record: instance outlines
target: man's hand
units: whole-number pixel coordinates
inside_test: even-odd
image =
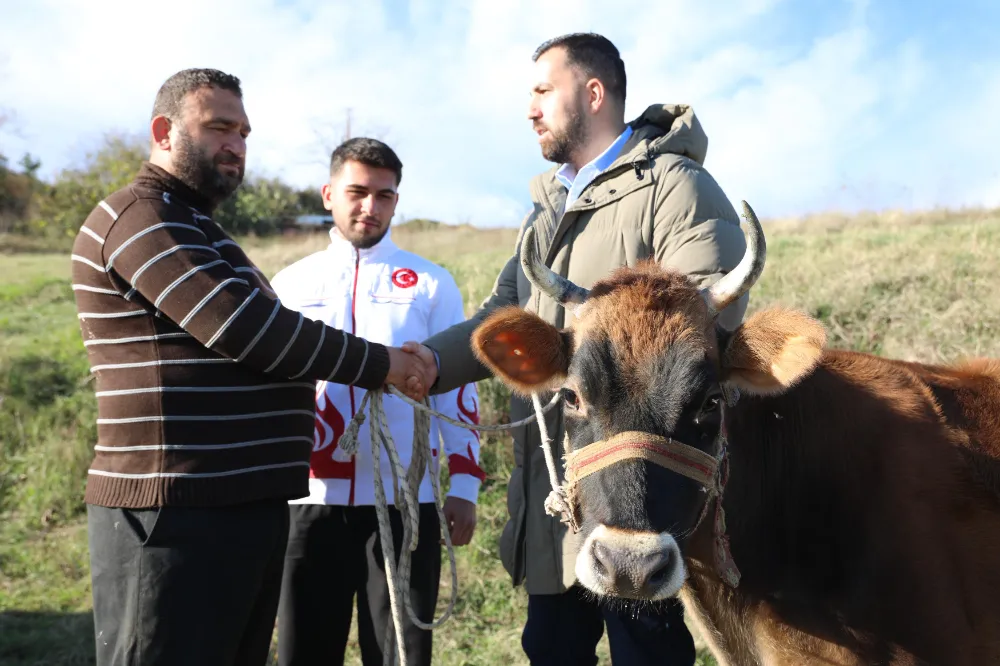
[[[391,384],[413,400],[422,400],[427,393],[436,376],[436,368],[431,372],[421,357],[416,354],[407,352],[395,347],[389,347],[390,365],[389,372],[385,380],[385,384]]]
[[[409,341],[402,345],[402,349],[407,352],[412,353],[419,357],[428,371],[426,388],[428,392],[437,380],[438,374],[437,360],[433,351],[419,342]]]
[[[443,511],[453,545],[458,546],[468,545],[473,536],[477,520],[475,504],[466,500],[449,495],[444,502]]]

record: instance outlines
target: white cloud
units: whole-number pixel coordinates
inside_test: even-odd
[[[0,9],[0,106],[15,109],[22,138],[4,135],[3,151],[16,158],[26,150],[41,156],[45,175],[77,159],[108,130],[144,131],[153,98],[161,80],[185,66],[212,66],[240,75],[253,128],[247,166],[313,188],[323,183],[330,141],[340,137],[347,108],[351,108],[354,131],[383,134],[405,161],[399,213],[481,225],[517,224],[528,207],[527,179],[545,167],[526,119],[530,54],[543,39],[571,30],[598,30],[620,45],[628,69],[630,117],[652,103],[692,103],[709,136],[708,166],[734,202],[747,198],[763,217],[832,208],[1000,203],[1000,184],[993,154],[1000,138],[995,112],[1000,106],[1000,58],[981,60],[974,75],[950,77],[937,66],[931,43],[887,43],[869,25],[866,0],[844,1],[842,24],[818,30],[802,21],[793,3],[770,0],[685,1],[653,4],[629,0],[612,11],[600,2],[409,2],[401,19],[392,3],[276,3],[263,0],[181,1],[166,7],[118,0],[102,4],[51,1]]]

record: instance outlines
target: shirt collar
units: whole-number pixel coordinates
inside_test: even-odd
[[[586,177],[590,175],[595,176],[609,167],[617,158],[621,150],[633,132],[631,125],[626,125],[625,130],[600,154],[581,168],[580,172],[576,173],[571,163],[564,163],[556,173],[557,177],[568,189],[572,188],[575,180],[581,173]]]
[[[378,261],[384,259],[398,249],[391,236],[391,225],[385,235],[375,246],[365,249],[357,249],[341,235],[335,226],[330,229],[329,234],[331,242],[327,250],[338,258],[353,261],[357,259],[365,261]]]

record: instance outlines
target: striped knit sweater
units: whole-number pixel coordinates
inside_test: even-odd
[[[388,349],[310,319],[280,305],[266,278],[232,239],[210,218],[211,208],[204,199],[167,172],[146,162],[131,184],[104,199],[86,219],[76,239],[72,255],[72,279],[82,336],[96,382],[98,405],[98,438],[84,500],[97,505],[135,508],[168,505],[224,505],[266,499],[293,499],[308,495],[308,470],[313,438],[315,381],[325,380],[372,389],[383,385],[389,366]]]

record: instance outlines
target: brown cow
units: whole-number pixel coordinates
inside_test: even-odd
[[[618,270],[586,291],[541,265],[530,229],[522,242],[522,266],[534,285],[575,311],[569,329],[559,330],[517,307],[496,312],[479,327],[472,341],[478,357],[515,392],[562,392],[567,428],[568,516],[580,542],[575,573],[580,583],[598,595],[646,603],[679,594],[721,664],[996,664],[1000,656],[1000,361],[977,361],[955,367],[929,366],[827,348],[823,326],[804,313],[778,308],[760,311],[730,334],[715,325],[716,313],[751,287],[764,267],[764,237],[754,214],[744,202],[749,228],[747,257],[730,275],[702,293],[683,275],[651,264]],[[712,481],[728,467],[728,481],[721,488]],[[724,399],[735,387],[742,394],[732,405]],[[715,513],[719,490],[724,513]]]

